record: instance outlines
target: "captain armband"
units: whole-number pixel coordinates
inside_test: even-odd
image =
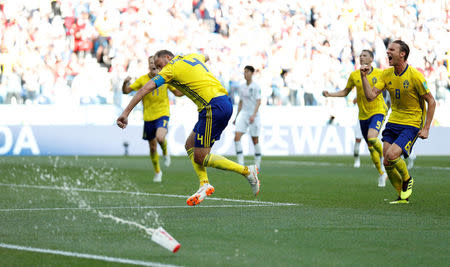
[[[164,84],[165,83],[165,79],[160,75],[158,75],[153,78],[151,79],[155,82],[156,86],[157,87],[158,87]]]

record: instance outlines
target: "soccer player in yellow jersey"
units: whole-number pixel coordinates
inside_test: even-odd
[[[382,145],[378,137],[379,132],[381,128],[387,112],[387,107],[384,101],[382,94],[379,94],[374,101],[369,102],[366,98],[362,86],[360,71],[356,70],[351,73],[346,86],[343,90],[333,93],[327,91],[323,91],[323,95],[326,97],[346,97],[355,86],[356,88],[356,100],[359,110],[359,116],[358,114],[362,134],[368,146],[372,160],[379,174],[378,183],[378,187],[384,187],[387,176],[382,164],[382,155],[383,157]],[[370,70],[367,74],[367,78],[370,85],[373,85],[377,83],[381,76],[382,70],[376,68],[370,67]],[[360,64],[363,65],[371,66],[373,59],[373,52],[369,50],[363,50],[360,55]]]
[[[212,145],[219,139],[222,132],[227,125],[233,111],[232,103],[225,89],[209,70],[205,63],[209,57],[199,54],[191,54],[174,56],[169,50],[160,50],[153,56],[156,67],[162,70],[139,90],[116,121],[120,128],[125,128],[128,122],[128,116],[131,111],[143,97],[166,83],[175,87],[187,96],[197,105],[199,113],[198,121],[186,141],[185,147],[193,165],[195,171],[200,181],[200,189],[187,199],[187,204],[191,206],[198,204],[215,191],[214,187],[209,184],[206,167],[211,167],[236,172],[246,177],[255,195],[259,194],[260,184],[257,176],[258,170],[256,165],[244,166],[218,155],[210,153]]]
[[[168,94],[167,89],[171,90],[176,96],[182,96],[183,94],[171,86],[164,85],[143,98],[144,116],[143,140],[148,140],[150,149],[150,157],[155,171],[154,182],[162,182],[162,172],[159,163],[159,157],[157,151],[157,143],[159,143],[163,153],[164,161],[166,167],[170,166],[170,156],[167,150],[167,142],[165,138],[168,131],[168,125],[170,113]],[[155,77],[158,72],[153,60],[153,56],[148,58],[149,73],[143,75],[130,85],[131,78],[127,77],[124,81],[122,88],[123,93],[127,94],[132,91],[136,91],[143,87],[151,78]]]
[[[412,67],[406,62],[410,51],[408,45],[399,39],[389,44],[387,54],[391,68],[386,69],[382,72],[381,79],[372,87],[369,82],[368,77],[371,68],[367,65],[362,65],[360,71],[365,95],[368,100],[371,101],[377,98],[383,90],[387,90],[390,95],[392,112],[382,134],[384,163],[388,176],[392,184],[398,193],[398,199],[389,203],[393,204],[409,202],[409,198],[412,193],[413,179],[409,174],[405,161],[401,157],[402,153],[406,159],[409,155],[418,136],[423,139],[428,138],[430,127],[434,114],[436,104],[434,98],[427,87],[426,81],[424,77],[419,71]],[[424,106],[426,101],[428,109]]]

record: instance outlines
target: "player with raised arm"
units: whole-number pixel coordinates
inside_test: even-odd
[[[143,139],[148,141],[150,149],[150,156],[155,173],[153,180],[155,182],[162,182],[162,172],[159,163],[159,157],[157,151],[157,144],[159,143],[163,153],[164,163],[167,168],[170,164],[170,156],[167,150],[167,142],[165,138],[167,134],[170,111],[169,100],[167,90],[171,90],[176,96],[181,96],[184,94],[172,87],[167,85],[164,85],[151,93],[143,97],[144,117]],[[156,76],[158,72],[153,60],[153,56],[148,57],[149,72],[146,74],[139,77],[135,82],[130,85],[131,77],[127,77],[124,81],[122,87],[122,92],[125,94],[138,90],[144,86],[150,79]]]
[[[248,130],[251,136],[254,145],[255,155],[254,162],[260,169],[261,159],[261,150],[259,142],[259,136],[261,124],[260,121],[259,108],[261,104],[261,89],[257,83],[253,81],[253,75],[255,71],[254,66],[245,66],[244,73],[245,82],[240,86],[238,91],[239,99],[237,114],[233,124],[236,124],[235,139],[235,146],[238,162],[239,164],[244,165],[244,159],[241,142],[242,135]]]
[[[355,86],[356,88],[356,101],[359,109],[359,113],[358,117],[362,134],[368,146],[372,160],[379,174],[378,183],[378,187],[384,187],[387,176],[382,164],[382,160],[383,154],[382,145],[378,137],[379,132],[382,126],[387,111],[387,107],[385,103],[382,95],[378,95],[374,101],[369,102],[366,98],[363,89],[359,69],[351,73],[346,86],[344,89],[337,92],[331,93],[327,91],[323,91],[323,95],[326,97],[346,97]],[[373,85],[377,83],[381,76],[382,70],[371,66],[374,57],[372,51],[368,50],[363,50],[360,55],[360,64],[369,66],[370,70],[367,74],[367,78],[370,85]]]
[[[118,127],[123,128],[127,126],[129,114],[142,98],[166,83],[175,87],[192,100],[198,106],[199,119],[186,141],[185,147],[193,165],[195,171],[200,181],[200,189],[187,199],[187,204],[191,206],[199,204],[208,196],[214,193],[215,189],[209,182],[205,167],[212,167],[224,170],[233,171],[246,177],[255,196],[259,193],[260,183],[257,176],[258,170],[257,165],[244,166],[218,155],[210,153],[213,144],[220,139],[220,135],[227,125],[233,111],[232,103],[225,89],[209,70],[205,63],[209,58],[202,54],[173,55],[169,50],[160,50],[155,54],[154,59],[156,67],[161,70],[158,75],[145,84],[135,95],[117,120]]]
[[[387,90],[390,94],[392,111],[388,121],[382,134],[384,160],[384,164],[389,178],[393,186],[398,192],[398,199],[389,203],[393,204],[404,203],[409,203],[409,198],[412,193],[412,189],[414,181],[409,173],[405,162],[401,157],[402,153],[405,158],[409,156],[413,147],[417,137],[424,139],[428,138],[431,123],[433,119],[436,103],[434,98],[427,87],[427,83],[423,75],[417,70],[408,64],[407,60],[410,51],[408,45],[404,42],[400,40],[396,40],[388,45],[387,54],[391,68],[386,69],[382,73],[380,81],[372,87],[369,82],[368,77],[371,68],[367,65],[363,65],[360,70],[363,87],[366,98],[371,101],[377,98],[383,90]],[[428,110],[426,107],[425,102],[428,104]]]

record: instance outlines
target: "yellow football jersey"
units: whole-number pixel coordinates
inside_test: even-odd
[[[357,104],[359,109],[359,120],[366,120],[376,114],[382,114],[386,115],[388,109],[383,97],[382,94],[378,95],[376,99],[372,101],[368,101],[365,95],[361,79],[360,70],[356,70],[351,73],[347,83],[346,88],[351,88],[356,87]],[[373,86],[380,80],[381,76],[382,70],[377,68],[373,68],[371,72],[367,76],[370,85]]]
[[[144,114],[144,121],[152,121],[157,119],[163,116],[170,116],[170,109],[169,102],[168,93],[167,89],[172,89],[167,85],[163,85],[152,92],[144,96],[143,100],[142,100],[144,108],[143,112]],[[135,91],[136,91],[143,87],[151,79],[148,74],[146,74],[141,76],[132,84],[129,86]]]
[[[380,82],[375,85],[378,89],[382,90],[387,89],[391,98],[391,105],[392,111],[388,122],[405,125],[413,126],[421,129],[425,121],[426,111],[425,100],[420,96],[422,96],[430,92],[424,77],[420,72],[411,66],[407,65],[406,69],[401,74],[397,75],[394,70],[394,67],[384,70],[381,76]]]
[[[156,84],[161,84],[161,76],[165,82],[179,90],[192,100],[197,106],[199,112],[206,106],[207,106],[211,99],[220,96],[228,94],[226,90],[208,69],[205,63],[205,56],[200,54],[190,54],[182,56],[179,55],[175,57],[164,67],[162,69],[154,79]]]

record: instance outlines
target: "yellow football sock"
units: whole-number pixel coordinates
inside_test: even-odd
[[[369,145],[373,146],[380,156],[380,158],[383,154],[383,150],[381,141],[377,138],[369,138],[368,141]]]
[[[168,155],[167,154],[167,140],[163,140],[165,141],[161,144],[160,145],[164,156]]]
[[[219,169],[232,171],[236,172],[245,176],[249,175],[250,171],[249,172],[248,167],[244,166],[230,160],[229,160],[222,156],[209,153],[205,158],[203,164],[203,166],[212,167]]]
[[[381,167],[381,163],[380,154],[375,150],[376,149],[372,146],[367,147],[369,148],[371,158],[376,168],[380,175],[383,174],[383,171]]]
[[[206,183],[210,183],[209,182],[206,169],[205,167],[201,165],[196,163],[194,160],[194,148],[190,148],[187,152],[193,166],[194,170],[198,177],[200,182],[200,186],[201,186]]]
[[[400,157],[397,157],[399,158],[393,160],[389,160],[390,165],[392,165],[396,168],[400,175],[403,181],[407,181],[410,177],[405,161]]]
[[[160,172],[159,157],[158,153],[156,152],[152,153],[151,151],[150,156],[151,160],[155,171],[155,173],[159,173]]]
[[[391,183],[398,193],[400,196],[400,194],[402,187],[402,179],[399,173],[395,167],[396,166],[390,165],[386,166],[385,165],[386,172]]]

